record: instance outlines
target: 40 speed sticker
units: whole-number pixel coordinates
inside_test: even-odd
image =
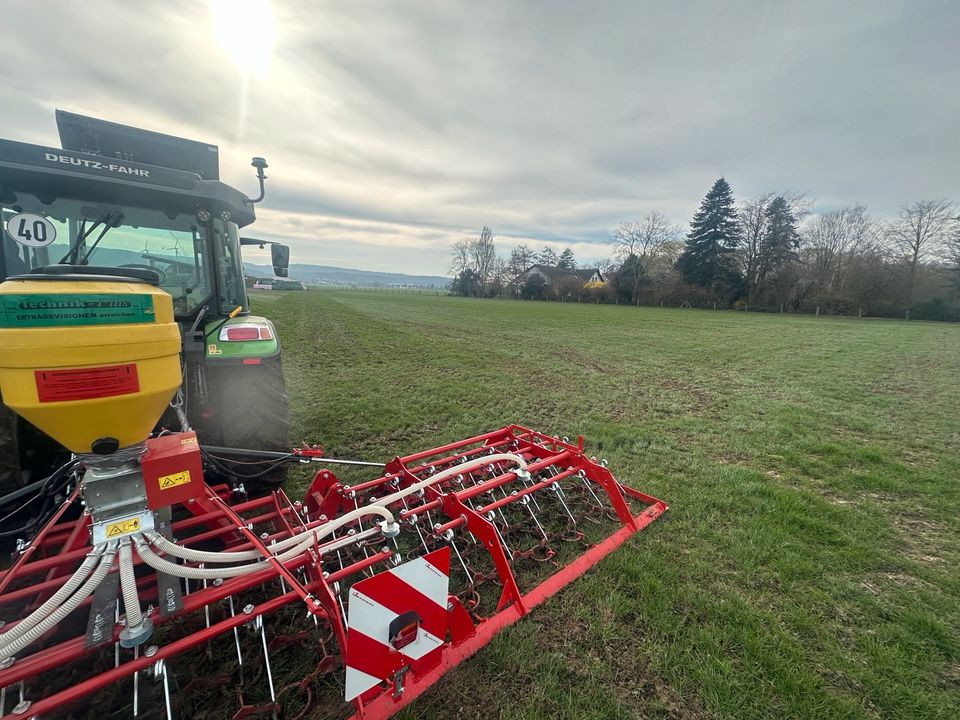
[[[40,248],[52,244],[56,237],[56,228],[48,219],[40,215],[31,213],[19,213],[10,217],[6,223],[7,233],[18,243],[26,247]]]

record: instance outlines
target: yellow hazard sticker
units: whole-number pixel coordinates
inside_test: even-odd
[[[134,517],[107,524],[105,529],[106,537],[111,538],[139,531],[140,527],[140,518]]]
[[[195,437],[191,437],[189,438],[181,439],[181,444],[183,445],[192,444],[196,444],[197,442],[197,438]]]
[[[208,347],[208,354],[213,355],[221,355],[223,350],[218,349],[217,344],[209,344]]]
[[[191,482],[191,476],[189,470],[185,470],[180,472],[158,477],[158,484],[161,490],[173,488],[182,485],[187,484]]]

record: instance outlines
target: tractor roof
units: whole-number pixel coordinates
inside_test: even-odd
[[[153,207],[172,213],[195,212],[202,207],[218,214],[226,211],[241,228],[255,220],[254,210],[243,193],[219,181],[216,147],[58,111],[58,123],[63,144],[73,146],[67,150],[0,139],[0,203],[13,191],[32,192],[46,203],[63,196],[94,202]]]

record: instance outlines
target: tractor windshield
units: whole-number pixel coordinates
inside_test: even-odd
[[[18,192],[14,203],[7,197],[0,206],[0,220],[3,250],[2,275],[9,277],[41,266],[62,263],[109,267],[148,268],[158,273],[161,287],[173,297],[175,315],[186,316],[208,301],[214,293],[213,266],[236,262],[223,250],[218,258],[210,257],[207,240],[210,224],[190,214],[180,213],[173,217],[160,210],[127,206],[98,204],[64,198],[45,203],[33,195]],[[227,235],[218,227],[217,233]]]

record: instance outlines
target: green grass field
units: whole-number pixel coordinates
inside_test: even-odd
[[[381,460],[515,422],[552,434],[582,436],[622,481],[670,503],[668,514],[445,678],[402,715],[407,718],[960,718],[960,327],[940,324],[486,300],[357,291],[257,294],[253,309],[275,319],[282,337],[296,440],[320,441],[333,456]],[[289,484],[301,491],[303,476]]]

